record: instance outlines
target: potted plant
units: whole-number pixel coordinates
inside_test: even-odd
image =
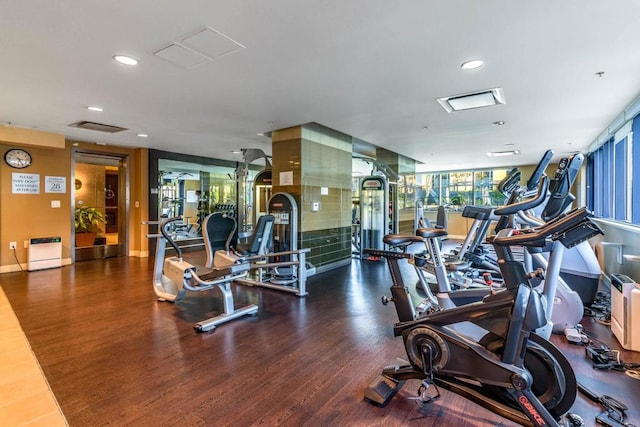
[[[96,235],[95,230],[100,223],[106,223],[106,219],[103,213],[95,207],[78,207],[75,211],[75,216],[74,223],[76,235],[76,247],[89,246],[93,246]]]

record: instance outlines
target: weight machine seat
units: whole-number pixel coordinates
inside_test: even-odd
[[[250,270],[250,263],[246,262],[242,263],[237,263],[222,267],[217,267],[197,275],[202,281],[213,281],[221,278],[225,276],[233,275],[237,275],[246,272]]]
[[[223,212],[215,212],[205,217],[203,221],[203,233],[212,250],[224,249],[228,250],[231,243],[237,240],[238,236],[237,231],[237,224],[233,216]]]
[[[232,242],[237,241],[237,224],[235,219],[231,216],[225,213],[220,212],[216,212],[206,216],[202,224],[202,229],[207,259],[212,261],[215,251],[223,249],[229,251]],[[209,261],[206,264],[210,266]]]
[[[265,251],[267,245],[268,245],[271,238],[275,217],[272,215],[264,215],[259,218],[255,227],[254,227],[247,243],[238,243],[234,249],[241,255],[249,256],[260,254]]]

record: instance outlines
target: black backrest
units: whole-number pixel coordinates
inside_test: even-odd
[[[268,244],[267,240],[271,238],[273,229],[273,225],[275,221],[275,217],[272,215],[264,215],[259,218],[257,223],[252,232],[251,236],[246,244],[240,243],[236,245],[236,250],[242,254],[252,255],[257,254]]]
[[[204,242],[207,255],[207,259],[212,261],[215,251],[224,249],[228,251],[233,244],[238,241],[237,226],[236,220],[231,216],[225,213],[220,212],[216,212],[206,216],[203,221],[202,228]]]
[[[447,229],[447,215],[446,210],[444,206],[439,206],[437,212],[436,220],[436,224],[435,228],[442,229]]]

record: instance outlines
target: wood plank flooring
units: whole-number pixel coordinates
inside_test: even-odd
[[[397,317],[392,306],[381,306],[380,297],[388,294],[389,280],[385,263],[353,260],[352,265],[311,277],[307,282],[309,295],[303,298],[269,289],[234,285],[235,305],[259,304],[259,315],[234,320],[208,333],[197,334],[191,325],[223,310],[218,290],[189,294],[177,304],[156,301],[151,282],[153,258],[114,258],[80,263],[54,270],[8,273],[0,276],[0,282],[70,426],[246,426],[250,425],[319,426],[510,426],[514,424],[456,395],[443,390],[441,400],[422,408],[412,399],[419,384],[409,381],[386,408],[377,408],[363,401],[363,390],[384,366],[405,355],[401,338],[393,337],[392,326]],[[580,380],[599,394],[609,394],[630,405],[630,421],[640,425],[640,408],[634,406],[640,391],[640,382],[618,372],[593,370],[581,346],[566,345],[561,337],[552,338],[570,358]],[[590,426],[601,408],[579,396],[574,408]],[[586,327],[612,346],[617,345],[606,326],[585,321]],[[640,362],[639,353],[621,352],[621,357],[628,362]],[[204,253],[187,254],[195,264],[204,260]]]

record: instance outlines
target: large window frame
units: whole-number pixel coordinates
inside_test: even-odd
[[[620,128],[615,135],[593,150],[587,157],[587,199],[586,203],[588,208],[593,211],[596,216],[601,218],[640,225],[640,168],[633,166],[640,164],[640,143],[634,144],[634,135],[640,134],[640,114]]]
[[[498,184],[512,168],[484,169],[458,171],[426,172],[416,173],[416,181],[415,185],[417,198],[422,201],[425,208],[434,208],[441,205],[450,207],[454,209],[462,209],[465,205],[499,206],[504,204],[506,199],[498,190]]]

